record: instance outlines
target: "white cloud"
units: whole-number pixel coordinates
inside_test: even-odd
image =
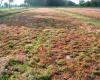
[[[25,0],[14,0],[13,4],[22,4],[24,1]],[[4,0],[3,3],[8,2],[8,0]]]
[[[79,0],[72,0],[73,2],[78,3],[79,3]],[[90,0],[86,0],[84,1],[88,1]]]
[[[78,3],[79,3],[79,0],[72,0],[73,2]]]

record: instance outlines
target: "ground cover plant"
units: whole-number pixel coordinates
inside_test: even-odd
[[[88,24],[85,22],[71,16],[67,15],[67,12],[62,12],[61,13],[62,9],[50,8],[39,8],[35,9],[29,9],[28,10],[21,13],[15,14],[8,16],[2,17],[5,19],[0,19],[0,80],[99,80],[100,78],[100,32],[100,28],[95,25]]]
[[[94,8],[96,9],[90,8],[85,9],[87,8],[80,8],[82,9],[78,8],[69,8],[65,10],[69,11],[81,14],[86,16],[93,17],[99,19],[100,19],[100,14],[99,16],[100,12],[99,8]],[[90,13],[91,13],[91,14],[90,15]]]

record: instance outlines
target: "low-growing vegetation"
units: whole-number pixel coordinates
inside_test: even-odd
[[[6,16],[10,18],[9,19],[3,20],[0,19],[0,80],[99,80],[100,74],[100,58],[99,60],[100,54],[100,39],[99,33],[100,35],[99,27],[97,28],[93,25],[88,24],[76,18],[72,18],[72,17],[64,13],[61,13],[61,10],[50,8],[40,8],[38,9],[30,9],[27,11],[15,15],[15,14],[11,16]]]

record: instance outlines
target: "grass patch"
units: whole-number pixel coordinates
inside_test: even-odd
[[[7,11],[5,12],[9,11],[13,11],[17,9],[14,8],[0,8],[0,12],[4,12]]]
[[[76,18],[82,21],[85,21],[83,22],[90,24],[88,25],[100,26],[100,20],[95,18],[93,18],[86,16],[76,13],[69,12],[67,11],[62,11],[61,9],[61,13],[62,12],[66,15],[73,17],[71,18]]]
[[[25,75],[30,75],[32,71],[32,68],[28,65],[17,60],[11,59],[8,64],[7,64],[5,68],[7,70],[3,72],[0,76],[0,80],[17,80],[18,77],[16,76],[21,75],[25,74],[24,78],[25,77],[27,76]]]
[[[44,69],[45,70],[41,69],[36,69],[38,70],[35,70],[33,74],[35,79],[38,80],[51,80],[50,74],[48,70]]]
[[[9,65],[13,66],[16,65],[20,63],[21,62],[13,59],[12,58],[9,62]]]
[[[0,36],[4,34],[3,32],[0,32]]]
[[[21,9],[11,8],[12,9],[6,8],[8,9],[4,8],[5,9],[1,8],[0,11],[0,20],[4,19],[5,21],[7,17],[8,19],[10,16],[14,16],[14,15],[28,10],[25,9]]]
[[[92,18],[78,14],[74,13],[66,13],[71,16],[79,19],[86,22],[86,23],[97,26],[100,26],[100,20],[93,18]]]
[[[6,75],[1,75],[0,78],[0,80],[9,80],[9,76],[5,74]]]
[[[11,40],[8,44],[8,48],[11,49],[14,47],[14,44]]]
[[[42,37],[39,37],[35,38],[35,39],[32,44],[29,44],[25,45],[25,51],[26,53],[30,53],[34,52],[34,54],[37,50],[37,49],[40,45],[42,41]]]

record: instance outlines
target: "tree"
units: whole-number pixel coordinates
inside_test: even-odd
[[[84,6],[93,7],[100,7],[100,0],[90,0],[92,1],[88,1],[84,3]]]
[[[80,6],[84,6],[85,2],[84,0],[79,0],[79,4]]]
[[[65,2],[65,6],[76,6],[76,4],[70,0],[68,0]]]
[[[9,5],[6,1],[4,4],[5,9],[6,8],[10,7],[9,6]]]
[[[100,7],[100,0],[91,0],[92,6],[95,7]]]
[[[2,5],[3,0],[0,0],[0,8]]]
[[[26,0],[23,2],[29,6],[45,6],[46,5],[46,1],[48,0]]]
[[[89,7],[91,7],[92,6],[91,1],[86,1],[88,2],[85,2],[84,6]]]
[[[66,2],[65,0],[47,0],[47,5],[50,6],[65,6]]]
[[[30,7],[33,6],[76,6],[76,4],[70,0],[25,0],[25,5],[30,6]],[[100,7],[100,0],[90,0],[86,2],[84,1],[86,0],[79,0],[79,5],[85,7],[85,6],[92,7]]]
[[[74,5],[75,3],[69,0],[26,0],[23,2],[29,6],[63,6],[70,5]]]
[[[11,3],[15,0],[9,0],[9,9],[11,7]]]

